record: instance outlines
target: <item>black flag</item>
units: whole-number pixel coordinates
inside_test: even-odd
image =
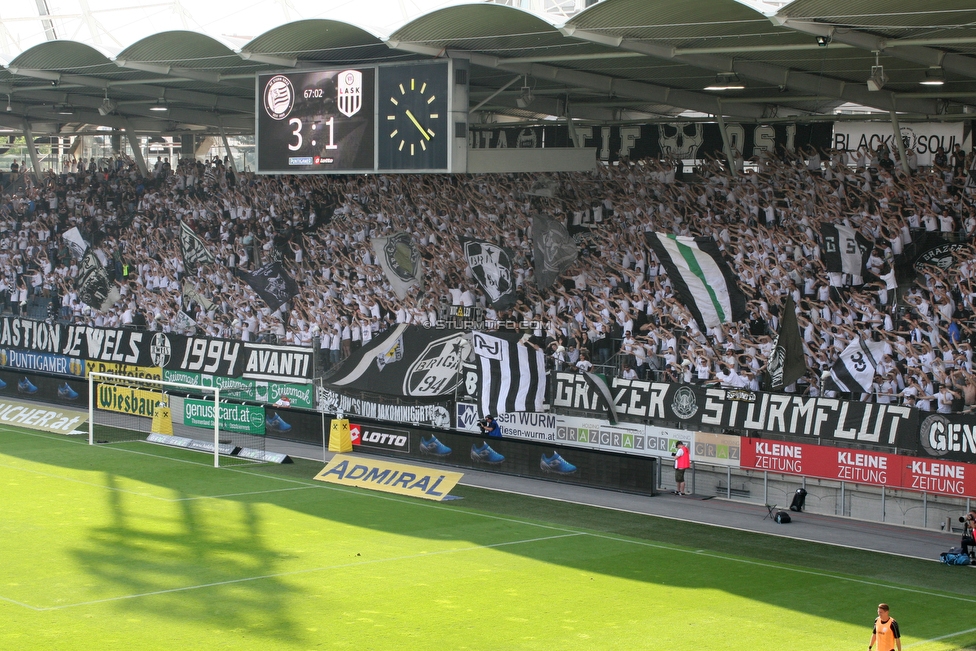
[[[299,293],[299,287],[296,281],[285,272],[280,262],[275,262],[266,264],[252,272],[237,270],[236,275],[247,283],[267,304],[273,310],[278,310],[280,306]]]
[[[784,387],[788,386],[804,375],[807,370],[803,344],[796,316],[796,309],[792,295],[788,295],[783,311],[779,331],[773,344],[773,349],[768,362],[764,378],[764,388],[769,391],[782,391]]]
[[[213,263],[215,259],[212,254],[208,251],[205,244],[190,228],[186,223],[181,221],[180,224],[180,243],[184,266],[188,276],[196,276],[199,266],[204,264]]]
[[[551,286],[556,279],[576,261],[578,253],[577,247],[564,225],[540,214],[535,214],[532,219],[532,230],[534,253],[534,275],[537,286],[541,289],[545,289]]]

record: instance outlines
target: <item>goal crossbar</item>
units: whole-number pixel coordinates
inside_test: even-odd
[[[94,445],[95,404],[96,396],[95,390],[96,380],[102,381],[107,380],[118,384],[139,385],[157,385],[161,388],[170,388],[178,390],[184,390],[188,393],[212,393],[214,397],[214,422],[213,435],[214,457],[214,468],[219,467],[220,397],[220,387],[208,387],[148,378],[135,378],[127,376],[101,372],[91,372],[88,377],[89,401],[88,408],[89,412],[88,425],[89,445]]]

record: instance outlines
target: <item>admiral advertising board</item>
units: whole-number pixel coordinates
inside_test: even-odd
[[[786,394],[775,394],[736,389],[706,388],[691,385],[671,384],[613,378],[610,386],[618,416],[640,419],[659,419],[680,423],[688,429],[728,429],[861,443],[892,448],[915,448],[919,414],[914,410],[903,406],[845,401],[828,398],[811,398]],[[552,406],[559,408],[593,411],[600,411],[600,398],[579,374],[556,373],[556,388]]]
[[[976,469],[972,465],[958,462],[916,458],[881,452],[872,452],[806,444],[777,442],[743,437],[740,467],[783,474],[798,475],[947,495],[958,497],[976,497]]]

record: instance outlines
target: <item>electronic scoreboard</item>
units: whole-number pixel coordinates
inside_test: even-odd
[[[263,74],[257,76],[256,136],[257,152],[257,172],[262,173],[358,173],[409,171],[451,172],[453,129],[453,115],[466,122],[466,93],[456,96],[465,106],[452,113],[453,90],[451,61],[438,62]]]

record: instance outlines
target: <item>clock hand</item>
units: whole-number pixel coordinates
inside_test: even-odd
[[[406,112],[407,117],[411,120],[424,137],[428,142],[430,140],[430,136],[426,130],[422,127],[418,121],[414,116],[408,108]]]

